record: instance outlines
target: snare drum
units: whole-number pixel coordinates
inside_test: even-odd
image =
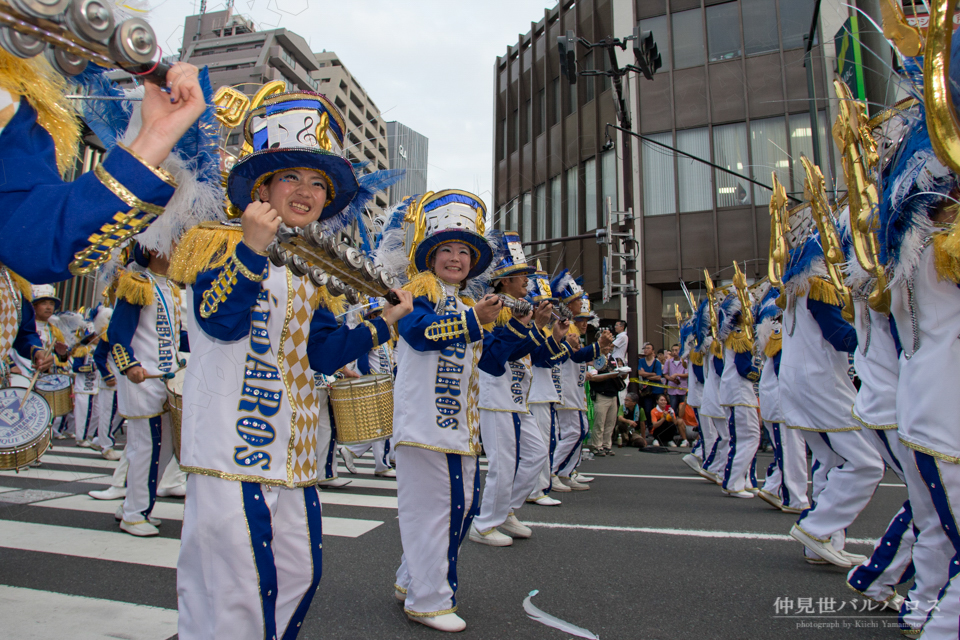
[[[21,374],[11,373],[8,378],[8,382],[7,386],[10,387],[25,389],[29,388],[31,379],[30,377]]]
[[[45,452],[49,445],[53,415],[46,400],[35,393],[31,393],[24,406],[20,407],[27,389],[8,387],[0,390],[0,469],[13,470],[21,468],[35,461]]]
[[[66,415],[73,411],[73,399],[71,394],[73,383],[72,376],[61,374],[42,375],[35,384],[35,391],[47,401],[54,418]]]
[[[392,435],[393,421],[393,380],[391,375],[379,374],[337,381],[331,385],[329,399],[335,416],[338,444],[359,444],[388,438]]]
[[[170,412],[173,449],[174,454],[178,461],[180,460],[181,440],[182,410],[182,400],[183,388],[186,372],[185,368],[178,371],[173,378],[166,381],[167,401],[167,405]]]

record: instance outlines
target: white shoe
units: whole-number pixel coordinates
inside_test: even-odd
[[[825,560],[837,566],[849,569],[854,565],[850,560],[839,554],[829,541],[825,542],[820,541],[812,537],[801,529],[795,523],[790,531],[790,535],[795,539],[799,541],[808,549]]]
[[[180,484],[169,488],[157,489],[157,497],[185,497],[186,493],[185,485]]]
[[[466,624],[464,620],[454,613],[450,613],[436,616],[417,616],[407,613],[408,619],[434,629],[447,632],[459,632],[465,630]]]
[[[668,441],[666,446],[670,448],[675,448],[677,447],[676,443],[672,440]]]
[[[510,536],[514,538],[530,538],[532,535],[532,529],[521,522],[517,518],[512,512],[501,526],[499,527]]]
[[[490,546],[500,547],[511,546],[513,542],[512,538],[502,533],[495,527],[492,528],[486,532],[480,532],[475,525],[471,525],[468,536],[471,541]]]
[[[651,446],[660,446],[660,444],[658,440],[656,439],[654,439]]]
[[[534,503],[543,506],[558,506],[562,504],[561,501],[555,499],[547,495],[542,495],[534,499],[528,498],[526,502]]]
[[[869,557],[859,554],[851,553],[844,550],[837,550],[837,553],[842,556],[851,561],[854,567],[867,561]]]
[[[792,514],[801,514],[804,510],[804,508],[798,507],[781,505],[780,509],[785,513]]]
[[[58,440],[62,440],[67,439],[67,436],[63,434],[58,432],[54,432],[53,437],[54,439]]]
[[[699,473],[702,467],[700,459],[695,456],[691,454],[687,454],[682,457],[682,461],[692,470],[696,473]]]
[[[553,476],[551,480],[551,490],[559,492],[567,492],[571,491],[571,488],[562,483],[557,476]]]
[[[147,522],[142,522],[134,524],[121,520],[119,525],[121,530],[135,536],[142,537],[156,536],[160,533],[157,527]]]
[[[684,440],[680,443],[680,447],[689,447],[689,442],[688,440]]]
[[[753,493],[745,490],[735,491],[730,491],[722,488],[724,494],[730,497],[742,498],[747,499],[754,498],[755,496]]]
[[[120,460],[122,454],[111,448],[101,450],[101,455],[104,459],[112,461],[116,461]]]
[[[406,593],[395,588],[395,598],[396,600],[401,602],[405,602],[406,598]]]
[[[396,478],[396,470],[391,468],[381,472],[375,472],[375,476],[378,477],[392,478]]]
[[[756,487],[752,486],[746,486],[744,490],[748,491],[756,496],[760,491],[761,490]]]
[[[93,444],[91,440],[87,439],[77,440],[75,446],[79,448],[92,448]]]
[[[115,520],[119,521],[123,521],[123,505],[121,504],[115,512]],[[148,522],[155,527],[159,527],[162,523],[161,519],[150,516],[148,519]]]
[[[883,602],[885,607],[894,611],[899,612],[906,598],[896,592]]]
[[[340,447],[339,452],[343,460],[345,466],[349,473],[353,474],[357,474],[357,469],[354,463],[354,461],[357,456],[350,450],[346,447]]]
[[[709,481],[716,483],[718,483],[718,476],[712,472],[706,469],[707,468],[700,468],[695,470],[700,476]]]
[[[588,484],[582,484],[571,478],[560,478],[560,481],[572,490],[575,491],[582,491],[591,489]]]
[[[764,490],[761,490],[755,495],[767,503],[775,508],[779,509],[783,508],[782,502],[780,498],[769,492]]]
[[[327,481],[323,481],[317,484],[324,488],[341,488],[345,487],[353,481],[344,479],[338,477]]]
[[[595,480],[593,477],[583,475],[577,472],[574,472],[571,477],[576,481],[582,484],[591,483]]]
[[[88,495],[93,498],[99,500],[115,500],[124,498],[126,494],[126,487],[119,487],[111,486],[106,489],[99,491],[92,491],[88,492]]]

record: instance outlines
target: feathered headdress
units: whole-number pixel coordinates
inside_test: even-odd
[[[723,299],[718,307],[718,338],[723,342],[738,326],[741,316],[741,304],[738,296],[736,292],[732,292]]]
[[[754,314],[755,320],[755,353],[764,353],[772,336],[779,334],[782,311],[776,302],[781,292],[775,287],[771,287],[764,297],[755,306]]]

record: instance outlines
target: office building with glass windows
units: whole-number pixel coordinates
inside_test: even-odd
[[[564,0],[544,13],[495,63],[494,222],[501,228],[517,229],[549,270],[566,267],[580,272],[602,318],[624,317],[625,299],[615,294],[608,304],[602,304],[602,249],[593,238],[541,244],[537,241],[585,234],[605,224],[603,202],[610,195],[615,210],[633,210],[638,253],[637,277],[639,322],[634,338],[664,344],[671,340],[675,304],[687,312],[680,287],[681,279],[694,291],[702,286],[704,268],[728,281],[734,260],[746,265],[748,279],[765,275],[769,240],[769,191],[743,178],[769,185],[773,171],[793,196],[803,198],[802,154],[813,157],[815,133],[829,190],[838,166],[829,128],[836,61],[833,38],[853,11],[838,0],[822,0],[812,55],[812,86],[818,113],[816,133],[811,123],[807,70],[804,65],[805,39],[811,25],[816,0]],[[580,77],[573,86],[560,73],[557,37],[569,30],[591,42],[630,35],[637,24],[653,33],[664,63],[651,81],[631,72],[623,81],[634,134],[628,151],[615,130],[608,132],[615,148],[604,151],[606,123],[617,124],[615,96],[609,77]],[[608,68],[606,51],[577,45],[579,70]],[[630,152],[631,201],[625,202],[623,153]],[[636,63],[630,46],[617,54],[619,65]],[[673,148],[741,175],[735,176],[678,153]]]

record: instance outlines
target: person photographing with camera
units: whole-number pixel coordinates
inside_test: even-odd
[[[603,350],[603,362],[600,368],[592,367],[587,371],[586,378],[589,383],[594,403],[594,414],[593,431],[590,446],[596,456],[613,456],[612,445],[613,432],[617,423],[617,416],[619,405],[619,394],[626,386],[626,378],[628,374],[621,371],[616,360],[612,357],[613,345]]]

